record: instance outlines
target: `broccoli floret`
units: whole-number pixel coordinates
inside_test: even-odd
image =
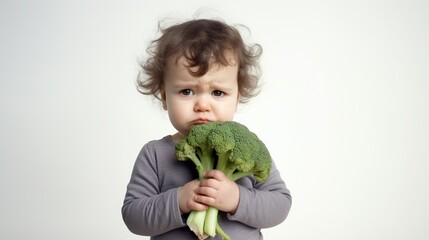
[[[194,126],[191,130],[187,137],[180,140],[176,146],[176,155],[179,160],[189,160],[193,161],[198,172],[200,181],[204,181],[203,175],[207,170],[216,169],[222,171],[230,179],[234,181],[246,176],[253,175],[257,182],[263,182],[268,178],[271,167],[271,158],[268,150],[263,142],[252,132],[246,126],[234,121],[228,121],[223,123],[213,122]],[[214,237],[218,233],[224,239],[230,239],[228,235],[220,228],[217,221],[218,209],[210,206],[207,211],[192,211],[187,220],[188,225],[201,240],[208,236]],[[204,223],[201,222],[204,217]]]
[[[197,125],[193,127],[187,137],[182,139],[177,142],[176,147],[176,155],[177,159],[182,161],[191,160],[196,166],[199,176],[199,180],[203,180],[203,173],[214,168],[216,159],[214,150],[209,144],[208,138],[211,131],[218,123],[214,122],[205,124]]]
[[[252,132],[245,126],[237,122],[229,121],[221,124],[212,131],[208,139],[210,141],[210,145],[214,148],[218,158],[216,169],[223,171],[228,178],[234,181],[249,175],[253,175],[258,182],[263,182],[268,178],[271,167],[271,157],[269,152],[264,143],[260,140],[256,134]]]

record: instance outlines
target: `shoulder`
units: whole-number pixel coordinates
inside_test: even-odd
[[[148,160],[154,161],[162,156],[171,156],[175,151],[175,143],[172,141],[170,136],[166,136],[164,137],[156,140],[152,140],[148,142],[144,145],[139,153],[139,158],[142,159],[150,159]]]
[[[146,143],[143,147],[143,149],[154,150],[161,149],[168,149],[173,148],[175,147],[175,143],[171,140],[171,136],[166,136],[164,137],[156,140],[152,140]]]

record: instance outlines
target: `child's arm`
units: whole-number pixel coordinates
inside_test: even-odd
[[[278,170],[273,166],[269,177],[266,182],[257,184],[254,178],[247,178],[234,182],[227,178],[221,171],[215,170],[206,172],[204,176],[208,179],[200,184],[196,191],[198,197],[197,201],[207,205],[213,206],[221,211],[228,212],[228,218],[234,221],[238,221],[247,225],[258,229],[263,228],[272,227],[282,222],[286,217],[291,206],[291,197],[289,192],[280,176]]]
[[[123,220],[131,232],[141,235],[150,236],[158,235],[174,229],[186,226],[185,220],[182,217],[179,207],[178,198],[179,188],[175,188],[162,192],[158,173],[159,169],[155,159],[153,148],[152,150],[147,144],[142,150],[137,159],[134,167],[130,181],[128,185],[122,211]],[[161,159],[167,161],[171,159]]]
[[[291,203],[292,199],[290,193],[280,175],[280,174],[273,161],[270,176],[265,182],[259,184],[253,181],[254,189],[240,184],[240,179],[238,183],[240,194],[240,198],[237,210],[234,214],[228,214],[228,218],[234,221],[238,221],[255,228],[267,228],[275,226],[279,224],[285,220],[291,207]],[[241,181],[249,180],[246,178]]]

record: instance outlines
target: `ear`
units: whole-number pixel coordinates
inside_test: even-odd
[[[166,95],[165,90],[163,89],[160,90],[160,95],[162,103],[163,109],[166,110],[167,110]]]

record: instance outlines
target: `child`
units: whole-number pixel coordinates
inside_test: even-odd
[[[138,87],[141,93],[154,96],[161,101],[164,109],[168,112],[169,118],[177,133],[147,143],[138,155],[127,190],[122,209],[123,220],[131,232],[141,235],[151,236],[151,239],[176,240],[198,239],[186,224],[187,215],[193,210],[206,210],[210,205],[219,209],[219,226],[234,240],[263,240],[261,229],[275,226],[284,221],[291,207],[291,196],[274,163],[268,180],[258,184],[253,177],[246,177],[236,182],[230,180],[220,171],[212,170],[205,173],[204,177],[212,181],[200,182],[196,180],[198,175],[192,161],[178,161],[175,156],[175,143],[187,135],[192,126],[213,121],[222,122],[232,120],[238,104],[247,101],[256,94],[258,79],[258,60],[262,52],[260,45],[245,45],[237,29],[217,20],[200,19],[186,22],[168,27],[162,31],[162,36],[154,41],[148,49],[151,56],[142,66],[143,74],[139,75]],[[218,235],[214,239],[221,239]]]

